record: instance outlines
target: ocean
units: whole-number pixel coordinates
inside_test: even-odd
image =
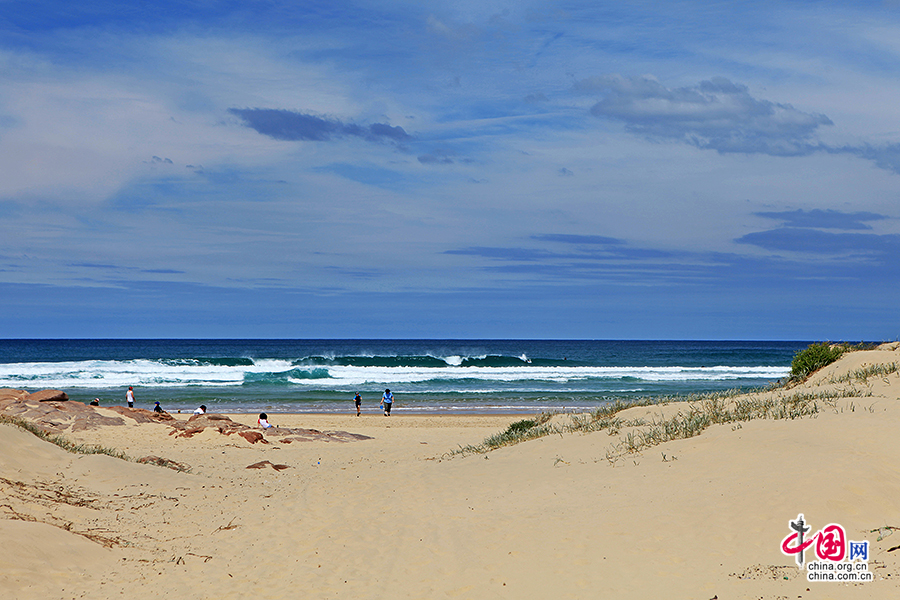
[[[788,375],[793,355],[811,342],[757,341],[484,340],[197,340],[175,339],[122,340],[7,340],[0,340],[0,386],[34,391],[49,388],[64,390],[72,400],[87,402],[98,396],[103,406],[122,405],[128,385],[135,388],[136,407],[151,408],[156,400],[168,412],[188,412],[204,403],[210,412],[354,412],[352,395],[361,392],[364,412],[377,412],[382,392],[389,387],[395,397],[394,414],[429,414],[452,413],[484,414],[590,410],[615,400],[764,387]]]

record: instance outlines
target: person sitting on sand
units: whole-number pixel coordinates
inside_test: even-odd
[[[260,413],[258,420],[258,424],[261,428],[266,429],[273,427],[268,421],[267,418],[268,418],[266,413]]]
[[[355,406],[356,406],[357,416],[360,416],[361,406],[361,397],[359,392],[357,392],[354,398]]]
[[[161,407],[159,402],[157,401],[156,400],[155,405],[153,411],[157,413],[163,413],[164,411]]]
[[[90,402],[90,405],[93,406],[99,406],[100,402],[99,403],[99,398],[96,398]]]
[[[388,388],[386,389],[383,395],[381,406],[383,408],[385,416],[390,416],[393,400],[393,396]]]
[[[193,411],[194,416],[195,415],[202,415],[206,413],[207,407],[204,405],[200,405],[198,408]]]

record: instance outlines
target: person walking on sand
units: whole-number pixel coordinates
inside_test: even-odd
[[[361,408],[361,397],[359,392],[357,392],[354,398],[355,406],[356,406],[357,416],[360,416]]]
[[[268,418],[266,413],[260,413],[258,420],[258,424],[261,428],[266,429],[273,427],[268,421],[267,418]]]
[[[134,408],[134,398],[133,387],[130,385],[126,393],[126,400],[128,408]]]
[[[384,411],[384,416],[390,416],[393,400],[393,396],[388,388],[386,389],[383,395],[382,399],[381,406]]]

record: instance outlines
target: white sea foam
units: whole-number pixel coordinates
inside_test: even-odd
[[[143,360],[56,362],[0,364],[0,387],[45,388],[120,388],[132,385],[155,387],[200,386],[240,386],[248,380],[288,383],[308,389],[338,389],[369,384],[401,385],[431,382],[447,391],[451,388],[469,391],[480,389],[496,389],[497,384],[517,384],[539,392],[542,383],[557,386],[576,383],[581,390],[586,383],[595,382],[599,392],[603,390],[603,382],[674,382],[778,379],[789,374],[789,368],[766,366],[743,367],[729,366],[695,367],[604,367],[564,366],[462,367],[462,357],[449,357],[447,367],[367,366],[340,366],[298,367],[286,360],[258,360],[246,365],[213,365],[190,361],[179,362]],[[456,366],[449,363],[458,358]]]
[[[51,388],[118,388],[130,386],[165,387],[192,386],[234,386],[243,384],[246,373],[265,373],[290,369],[292,365],[287,361],[260,361],[254,365],[238,366],[208,365],[193,362],[171,363],[147,360],[130,360],[126,361],[96,361],[0,364],[0,387]]]
[[[340,366],[327,368],[333,384],[338,385],[359,385],[376,382],[419,383],[427,381],[514,382],[550,382],[561,384],[572,382],[594,380],[621,380],[629,378],[646,382],[719,381],[745,379],[775,379],[787,375],[788,369],[780,367],[730,367],[724,366],[687,368],[681,367],[476,367],[419,368],[415,367],[355,367]],[[321,380],[295,380],[299,384],[309,386],[321,386]]]

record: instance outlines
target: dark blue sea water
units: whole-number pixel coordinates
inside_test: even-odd
[[[453,340],[152,340],[0,340],[0,386],[34,390],[49,388],[65,390],[73,400],[87,401],[99,396],[102,405],[123,404],[127,386],[134,386],[138,407],[150,408],[156,400],[169,412],[191,410],[202,403],[215,412],[351,412],[354,392],[362,393],[364,410],[376,411],[382,391],[390,387],[396,399],[394,410],[399,413],[528,413],[546,410],[577,410],[594,408],[617,399],[762,387],[787,375],[794,354],[810,342],[723,341]]]

